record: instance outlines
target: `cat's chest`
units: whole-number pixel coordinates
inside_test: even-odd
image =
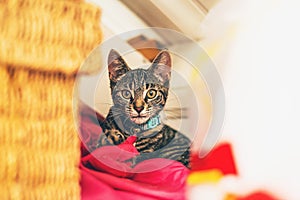
[[[130,135],[134,135],[138,137],[137,138],[136,140],[133,144],[138,151],[142,153],[155,151],[165,146],[171,141],[174,139],[177,132],[173,129],[166,125],[162,124],[150,129],[142,131],[142,129],[136,130],[136,132],[132,132],[130,128],[125,130],[120,128],[120,124],[117,123],[115,119],[111,120],[113,118],[108,118],[107,122],[109,125],[110,129],[114,130],[118,130],[118,134],[122,134],[123,137],[114,137],[114,142],[112,142],[116,145],[124,142]],[[107,130],[107,132],[106,136],[108,137],[112,137],[113,135],[112,136],[113,131]]]
[[[168,130],[169,129],[165,127],[160,130],[161,131],[154,132],[154,134],[150,136],[146,137],[138,137],[135,143],[134,144],[135,148],[140,152],[152,152],[157,150],[168,144],[174,137],[175,136],[175,132]]]

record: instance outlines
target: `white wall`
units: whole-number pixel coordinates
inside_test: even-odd
[[[225,89],[227,106],[226,111],[226,120],[224,126],[222,139],[232,142],[241,179],[237,190],[265,189],[283,199],[300,199],[300,112],[300,58],[299,53],[300,41],[299,18],[300,20],[299,7],[296,1],[275,0],[248,0],[223,0],[212,11],[205,21],[201,24],[205,39],[202,43],[208,50],[215,61],[223,79]]]

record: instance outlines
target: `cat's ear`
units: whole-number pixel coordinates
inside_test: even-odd
[[[156,57],[153,61],[151,65],[148,70],[156,77],[164,84],[162,85],[169,86],[169,82],[171,75],[171,57],[168,51],[166,50],[162,50]]]
[[[116,50],[112,49],[109,54],[108,57],[108,65],[109,77],[111,84],[115,85],[121,78],[121,77],[125,75],[125,73],[131,70],[126,63],[119,53]]]

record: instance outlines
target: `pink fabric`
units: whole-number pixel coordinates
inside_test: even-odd
[[[125,142],[117,146],[107,146],[96,149],[95,147],[98,138],[102,131],[98,124],[97,118],[103,121],[103,117],[98,114],[93,110],[85,106],[81,107],[81,122],[80,126],[82,143],[81,146],[82,156],[80,165],[81,177],[81,196],[83,200],[104,199],[114,200],[123,199],[138,199],[142,200],[165,199],[180,200],[185,199],[185,181],[189,171],[185,166],[178,162],[160,158],[146,160],[138,164],[132,168],[129,159],[139,154],[133,145],[136,139],[134,136],[129,137]]]

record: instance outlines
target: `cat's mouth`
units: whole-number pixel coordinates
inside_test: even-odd
[[[137,124],[143,124],[143,123],[147,122],[147,121],[149,118],[149,116],[145,115],[138,115],[136,116],[130,116],[131,121]]]

